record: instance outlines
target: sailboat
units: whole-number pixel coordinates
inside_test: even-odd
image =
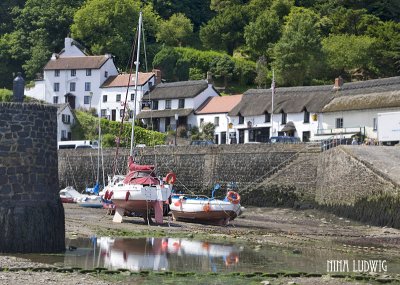
[[[156,223],[160,224],[163,223],[163,205],[168,202],[171,195],[172,187],[176,177],[174,173],[169,173],[164,179],[160,178],[156,175],[156,169],[154,165],[140,165],[134,161],[134,136],[135,114],[135,109],[137,97],[137,90],[139,63],[140,45],[142,22],[142,12],[140,12],[139,18],[137,40],[135,82],[134,86],[135,90],[135,95],[133,105],[133,111],[132,126],[130,154],[128,164],[129,170],[126,176],[122,175],[114,175],[110,177],[104,195],[106,199],[111,199],[115,206],[115,212],[113,222],[122,222],[124,213],[129,212],[133,212],[141,214],[146,221],[151,220],[149,214],[153,209]],[[125,117],[125,112],[127,101],[125,99],[123,118]],[[117,140],[117,156],[118,152],[119,140]],[[132,67],[131,69],[129,79],[131,81]],[[129,89],[129,81],[126,89]]]

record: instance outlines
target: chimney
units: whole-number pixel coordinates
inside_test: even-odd
[[[69,37],[65,38],[64,43],[65,53],[68,54],[69,54],[69,52],[73,42],[73,39],[71,38],[67,38]]]
[[[105,58],[110,58],[113,56],[109,53],[106,53],[105,56]]]
[[[53,53],[51,57],[51,60],[54,60],[52,61],[57,60],[58,56],[56,53]]]
[[[160,84],[162,81],[161,82],[162,77],[162,73],[161,70],[157,69],[153,69],[152,72],[155,73],[155,78],[156,76],[155,83],[156,85]]]
[[[212,74],[209,70],[207,73],[207,77],[206,80],[208,83],[209,84],[213,84]]]
[[[334,89],[338,90],[342,88],[340,87],[342,87],[344,82],[342,77],[340,75],[339,77],[335,79]]]

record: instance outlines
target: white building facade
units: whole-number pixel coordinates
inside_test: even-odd
[[[71,131],[71,127],[75,122],[75,116],[73,112],[68,103],[63,103],[65,104],[58,105],[57,116],[57,141],[62,141],[71,140],[72,136]]]

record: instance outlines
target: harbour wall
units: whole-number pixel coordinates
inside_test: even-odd
[[[328,210],[340,215],[365,222],[370,224],[400,228],[400,181],[399,177],[400,147],[354,146],[340,146],[320,154],[318,162],[317,178],[315,199],[317,204],[320,208]]]
[[[0,103],[0,236],[0,252],[14,253],[19,252],[25,253],[38,252],[43,253],[60,252],[65,250],[65,240],[64,211],[58,195],[59,191],[57,149],[57,108],[36,104],[10,103]]]
[[[317,207],[334,212],[340,215],[376,225],[388,225],[400,228],[400,200],[399,196],[400,174],[396,181],[390,173],[400,173],[400,169],[395,168],[400,160],[400,148],[391,147],[341,146],[322,152],[319,144],[246,144],[242,145],[186,146],[169,146],[138,148],[136,158],[139,163],[156,164],[160,174],[164,177],[170,170],[177,174],[176,190],[191,193],[210,195],[213,184],[220,183],[224,189],[229,182],[237,183],[243,206],[275,206],[300,208],[309,207]],[[74,185],[80,191],[87,186],[92,187],[96,179],[97,157],[97,150],[59,150],[59,166],[60,186]],[[112,173],[115,149],[106,149],[104,153],[104,167],[106,175]],[[126,174],[128,150],[122,149],[119,156],[117,173]],[[388,161],[393,161],[393,166],[388,170],[382,171]],[[375,152],[376,159],[372,161]]]
[[[293,161],[300,154],[311,157],[320,151],[319,145],[303,144],[246,144],[242,145],[183,146],[167,146],[138,148],[136,158],[138,162],[146,164],[155,164],[160,174],[164,176],[170,171],[176,172],[177,176],[176,190],[185,192],[209,195],[214,184],[219,183],[224,189],[228,183],[234,182],[237,184],[239,193],[243,193],[242,200],[244,204],[263,206],[271,205],[276,195],[276,184],[272,188],[266,185],[261,191],[252,192],[266,179],[288,163]],[[79,149],[75,150],[59,150],[59,166],[60,186],[64,187],[68,185],[74,186],[81,190],[88,186],[93,187],[97,176],[97,150]],[[105,176],[113,173],[113,163],[115,156],[115,149],[105,149],[103,155]],[[128,150],[122,149],[119,153],[117,173],[126,174]],[[298,172],[294,173],[288,172],[290,182],[285,184],[286,189],[297,189],[296,186],[305,186],[296,183],[304,181],[293,176],[302,174]],[[315,192],[315,182],[307,191]],[[285,189],[282,193],[284,199],[286,191]],[[221,191],[222,195],[226,192]]]

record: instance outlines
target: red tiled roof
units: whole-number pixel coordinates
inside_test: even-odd
[[[49,61],[44,68],[44,70],[54,70],[77,69],[98,69],[110,58],[106,56],[81,56],[77,57],[61,57],[54,60],[49,60]]]
[[[118,87],[126,87],[129,79],[129,74],[120,74],[116,76],[111,76],[105,81],[101,87],[103,88]],[[141,86],[143,85],[154,76],[155,76],[155,73],[151,72],[145,73],[139,72],[138,75],[138,85]],[[135,74],[131,74],[130,86],[134,86],[135,84]]]
[[[201,114],[222,113],[227,113],[231,111],[241,100],[242,99],[242,95],[232,95],[228,96],[221,96],[211,97],[210,100],[206,101],[206,103],[201,106],[196,110],[196,114]]]

